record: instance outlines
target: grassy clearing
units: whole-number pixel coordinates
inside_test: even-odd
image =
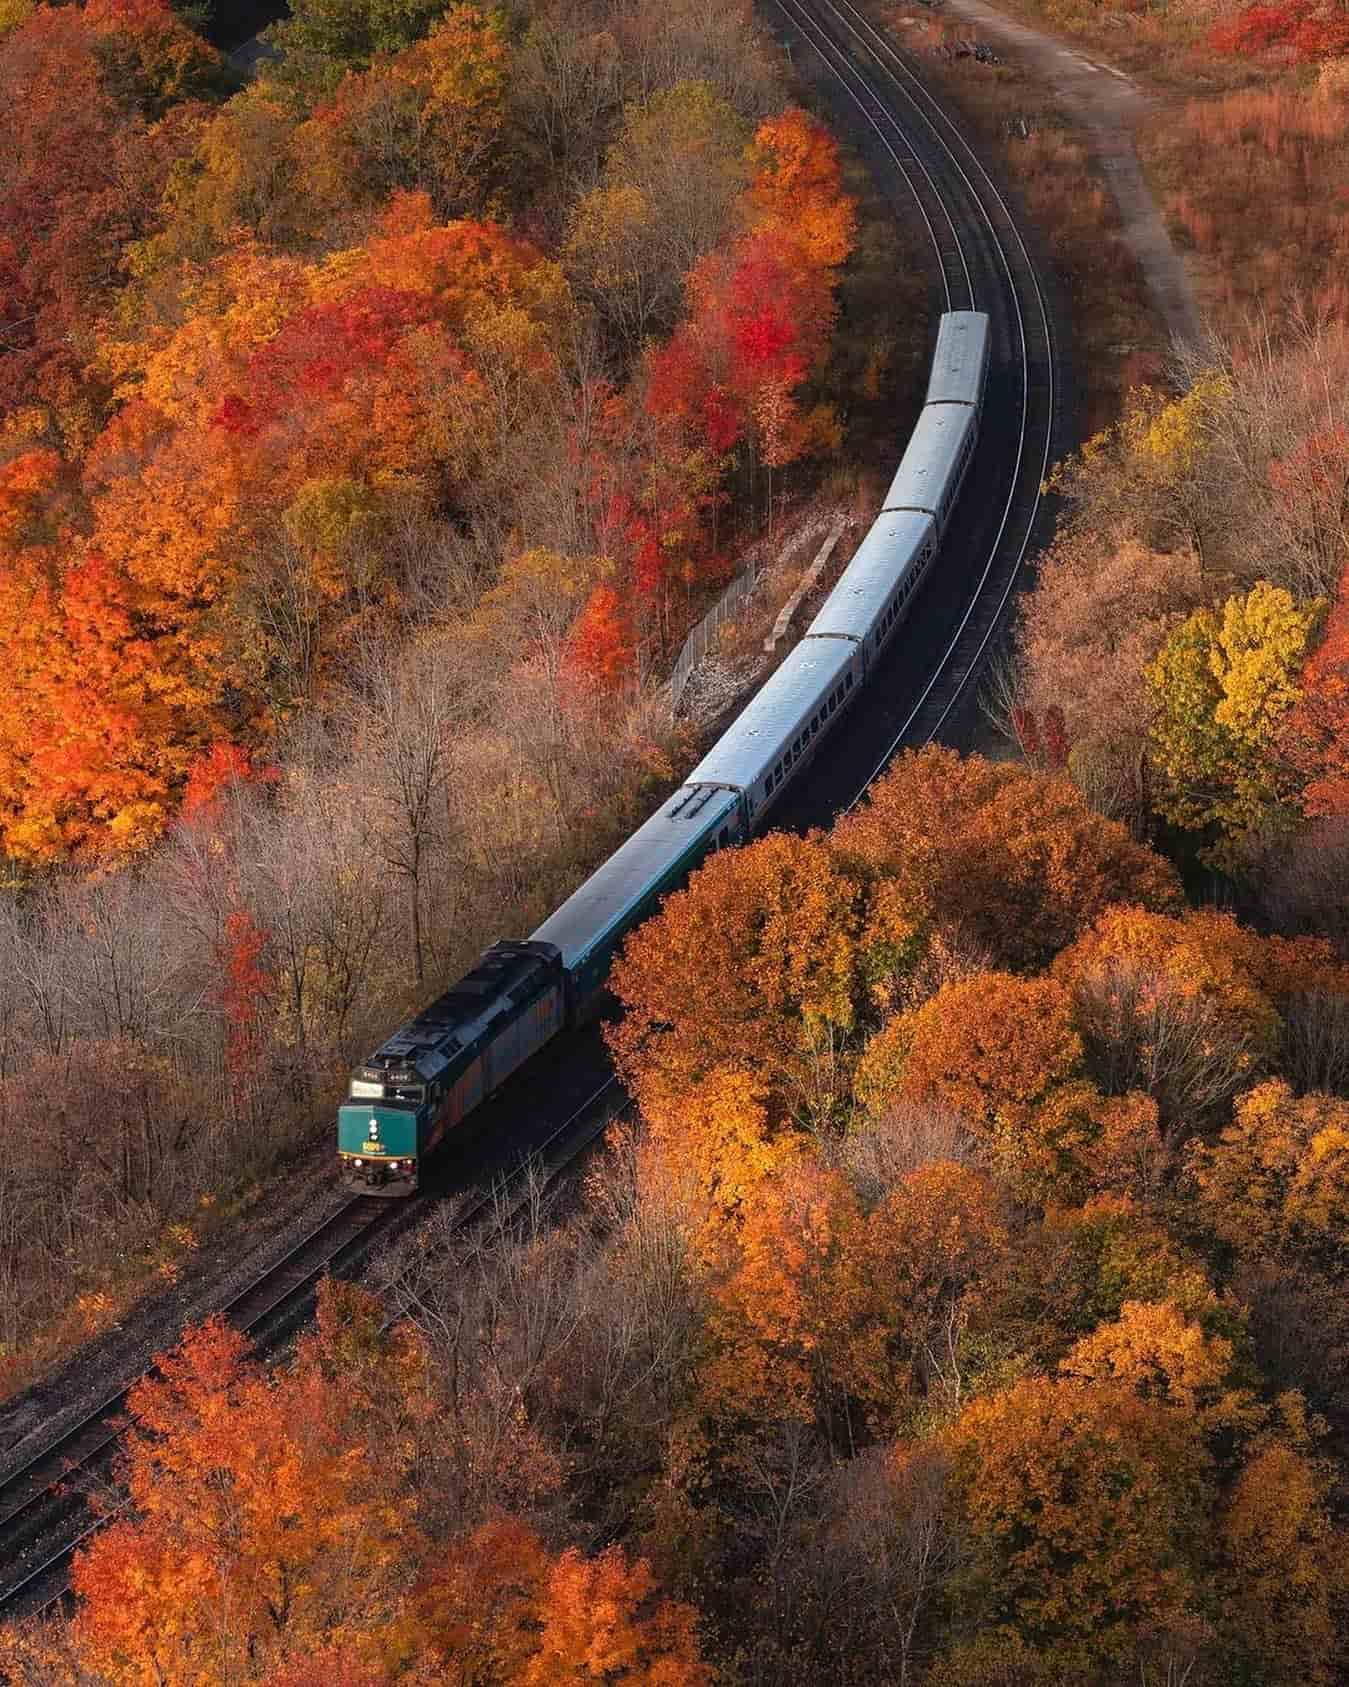
[[[1276,324],[1296,315],[1342,319],[1349,311],[1349,66],[1335,65],[1300,86],[1294,79],[1265,89],[1246,89],[1188,103],[1157,118],[1140,137],[1140,151],[1176,240],[1195,256],[1205,305],[1216,326],[1231,333],[1262,317]]]

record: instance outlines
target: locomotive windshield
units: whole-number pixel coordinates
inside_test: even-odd
[[[419,1105],[425,1097],[425,1089],[423,1085],[377,1083],[368,1079],[358,1078],[351,1081],[349,1092],[349,1100],[381,1100],[386,1102]]]

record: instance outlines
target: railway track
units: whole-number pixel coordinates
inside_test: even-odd
[[[127,1423],[126,1407],[134,1382],[110,1394],[0,1484],[0,1613],[7,1619],[32,1615],[59,1603],[69,1591],[68,1570],[74,1552],[121,1509],[116,1504],[91,1517],[87,1494],[97,1486],[110,1493],[115,1452]],[[251,1339],[256,1352],[265,1358],[280,1352],[311,1315],[316,1288],[323,1276],[353,1276],[379,1248],[416,1225],[432,1195],[397,1201],[364,1196],[352,1199],[310,1231],[260,1277],[219,1309]],[[534,1148],[530,1161],[542,1161],[549,1182],[562,1173],[606,1127],[622,1103],[617,1078],[610,1076]],[[497,1200],[494,1192],[476,1197],[458,1218],[456,1229],[468,1227]]]
[[[1040,487],[1054,451],[1060,387],[1051,315],[1034,264],[1005,197],[956,125],[900,52],[851,0],[762,0],[803,73],[812,70],[837,119],[904,200],[916,207],[934,252],[935,301],[941,310],[972,308],[987,311],[994,327],[997,373],[986,402],[983,435],[963,500],[967,512],[949,530],[943,554],[954,559],[939,593],[930,583],[919,611],[870,693],[871,729],[826,769],[809,776],[784,823],[818,824],[856,801],[900,747],[930,742],[946,729],[1001,628],[1040,515]],[[109,1515],[89,1518],[86,1490],[108,1484],[131,1385],[115,1391],[0,1483],[0,1616],[8,1618],[44,1609],[65,1596],[70,1557]],[[324,1274],[353,1274],[378,1246],[416,1224],[431,1195],[406,1202],[353,1199],[312,1230],[266,1273],[221,1309],[267,1356],[280,1350],[311,1313],[315,1285]],[[594,1065],[594,1052],[574,1056],[578,1069],[595,1070],[598,1086],[533,1148],[555,1178],[593,1142],[618,1108],[618,1080]],[[909,653],[922,640],[941,654],[915,679]],[[489,1196],[467,1208],[458,1223],[471,1225]]]
[[[1062,385],[1051,309],[1030,251],[1006,196],[959,127],[896,45],[852,0],[763,0],[765,11],[778,21],[798,71],[808,74],[811,56],[819,69],[814,84],[851,128],[876,168],[888,169],[916,207],[932,248],[941,310],[972,308],[989,312],[995,333],[996,395],[991,384],[979,453],[962,501],[966,512],[978,501],[976,520],[953,523],[943,546],[943,558],[959,566],[960,580],[944,624],[931,626],[927,635],[939,653],[921,686],[894,685],[884,735],[872,744],[869,765],[850,765],[843,776],[852,787],[831,792],[835,809],[853,806],[900,748],[933,742],[947,728],[1003,627],[1028,551],[1042,528],[1041,487],[1059,443]],[[911,671],[918,617],[899,641]],[[814,791],[803,794],[802,812],[820,807]]]

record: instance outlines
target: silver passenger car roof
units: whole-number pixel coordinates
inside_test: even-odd
[[[936,513],[943,491],[952,485],[959,456],[967,436],[976,426],[975,411],[962,405],[940,405],[925,409],[920,417],[883,504],[883,510],[908,509]]]
[[[562,953],[563,964],[570,969],[605,938],[660,877],[737,809],[738,799],[731,791],[691,790],[687,783],[669,798],[532,934],[533,941],[555,944]]]
[[[889,598],[915,562],[924,544],[936,534],[931,515],[904,510],[885,512],[876,520],[804,636],[839,635],[860,641],[868,635]]]
[[[784,750],[818,706],[841,681],[855,660],[856,647],[846,640],[811,640],[802,640],[768,680],[733,725],[689,775],[688,784],[719,784],[738,790],[748,790],[774,766]]]
[[[928,389],[925,403],[959,403],[975,405],[979,402],[981,379],[989,331],[989,317],[983,312],[962,311],[947,313],[941,317]]]

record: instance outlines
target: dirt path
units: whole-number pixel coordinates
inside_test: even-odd
[[[1155,110],[1155,100],[1122,71],[1097,62],[1063,40],[1005,15],[983,0],[944,0],[942,15],[968,20],[990,41],[1013,50],[1043,76],[1069,114],[1087,130],[1119,208],[1123,236],[1139,260],[1159,311],[1175,339],[1194,342],[1202,337],[1202,325],[1192,284],[1143,176],[1134,143],[1135,125]]]

